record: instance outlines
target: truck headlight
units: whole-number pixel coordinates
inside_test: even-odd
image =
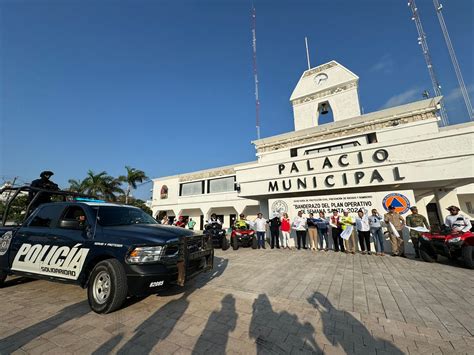
[[[155,262],[160,260],[162,255],[163,247],[161,246],[155,246],[151,247],[138,247],[134,248],[127,258],[127,261],[131,263],[142,263]]]
[[[461,237],[454,237],[456,238],[449,239],[448,242],[451,243],[456,243],[461,241]]]

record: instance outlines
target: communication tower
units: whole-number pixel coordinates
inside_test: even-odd
[[[418,33],[418,43],[421,47],[430,76],[434,90],[435,96],[442,96],[441,90],[441,86],[436,76],[430,54],[426,38],[426,35],[423,29],[418,9],[416,5],[415,0],[409,0],[408,5],[412,12],[412,20],[415,22]],[[443,126],[447,126],[449,123],[447,113],[444,106],[443,102],[440,102],[440,110],[441,122]]]

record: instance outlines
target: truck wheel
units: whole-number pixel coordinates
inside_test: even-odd
[[[251,244],[252,249],[257,249],[258,245],[258,242],[256,238],[253,238],[252,241],[252,246]]]
[[[222,241],[222,250],[226,250],[229,249],[229,242],[227,238],[225,236]]]
[[[114,259],[109,259],[98,263],[93,269],[89,280],[88,291],[88,301],[90,306],[93,311],[100,314],[104,314],[112,312],[116,310],[122,305],[126,298],[128,290],[127,280],[125,272],[120,262]]]
[[[3,285],[5,280],[6,280],[7,274],[5,271],[1,270],[0,271],[0,289]]]
[[[431,262],[429,263],[435,262],[437,258],[430,255],[425,249],[421,248],[420,249],[420,254],[422,259],[426,262]]]
[[[473,269],[474,269],[474,247],[472,246],[467,245],[462,248],[462,253],[464,262],[466,266],[467,267]]]
[[[232,239],[232,246],[233,250],[238,250],[239,248],[239,246],[237,238],[233,238],[235,239]]]

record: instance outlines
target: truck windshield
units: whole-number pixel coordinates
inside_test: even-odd
[[[117,226],[121,225],[144,224],[158,224],[157,221],[143,211],[137,208],[124,207],[120,206],[101,206],[94,208],[99,211],[97,215],[98,219],[98,223],[103,226]]]

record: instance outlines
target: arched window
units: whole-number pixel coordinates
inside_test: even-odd
[[[168,197],[168,187],[165,185],[163,185],[161,189],[160,195],[160,199],[167,199]]]
[[[318,111],[318,126],[325,124],[334,122],[334,118],[332,109],[328,101],[319,104]]]

